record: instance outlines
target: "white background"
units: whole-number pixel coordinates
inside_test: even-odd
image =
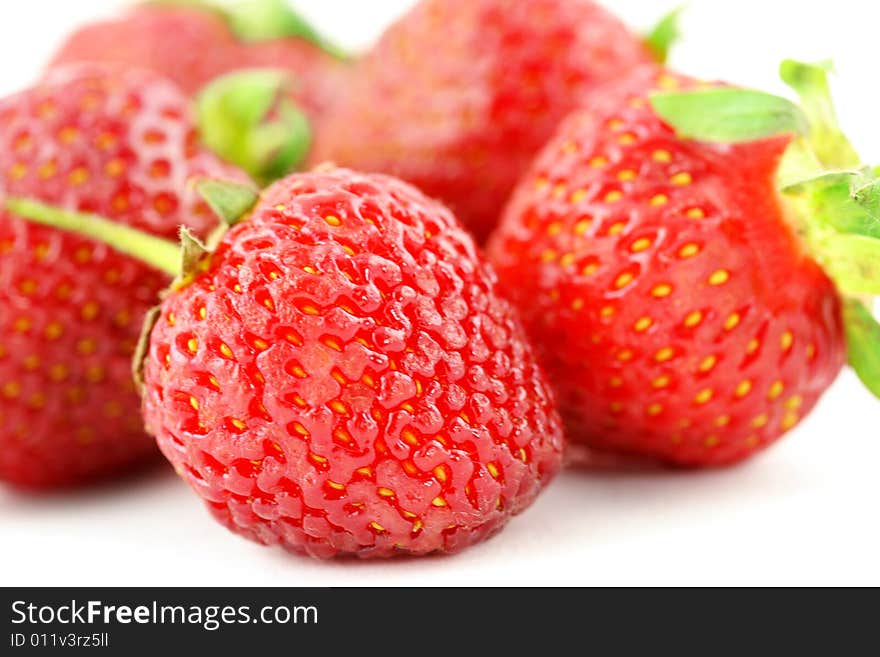
[[[807,421],[775,447],[736,469],[693,473],[566,473],[527,511],[498,536],[459,555],[372,563],[320,562],[252,544],[229,533],[208,517],[195,495],[166,467],[124,483],[72,494],[29,497],[0,488],[0,585],[367,585],[820,584],[880,584],[880,429],[880,407],[847,371]],[[686,37],[674,53],[672,64],[689,73],[782,91],[775,77],[777,62],[788,56],[810,60],[833,58],[840,73],[834,86],[843,123],[868,162],[880,163],[880,83],[875,64],[880,7],[875,0],[788,3],[777,0],[691,0],[684,22]],[[0,5],[0,94],[12,91],[31,82],[66,31],[79,22],[109,12],[123,3],[112,0],[5,0]],[[366,47],[386,23],[412,3],[407,0],[298,0],[301,10],[343,45]],[[635,28],[645,29],[678,0],[606,0]]]

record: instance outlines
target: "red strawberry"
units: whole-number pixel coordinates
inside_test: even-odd
[[[349,68],[340,52],[328,44],[279,0],[258,0],[242,4],[237,10],[215,8],[209,3],[159,6],[148,4],[134,7],[118,18],[90,24],[74,33],[54,57],[52,65],[83,61],[116,63],[135,68],[150,68],[173,80],[188,94],[194,94],[219,76],[242,68],[263,67],[284,69],[295,78],[291,96],[312,120],[319,120],[331,105]]]
[[[868,215],[848,198],[848,182],[841,199],[815,197],[833,211],[817,218],[822,203],[808,203],[778,192],[778,175],[802,156],[803,139],[792,143],[792,134],[804,124],[803,114],[787,101],[755,92],[717,87],[655,98],[669,113],[704,141],[693,141],[678,134],[652,110],[648,92],[691,83],[672,75],[649,70],[632,77],[591,108],[571,116],[544,150],[516,192],[488,251],[505,289],[517,302],[557,390],[571,442],[599,449],[641,455],[685,465],[717,465],[741,460],[795,426],[810,410],[847,360],[840,292],[877,292],[879,278],[861,280],[826,249],[832,239],[851,239],[844,227],[828,228],[842,210],[869,227]],[[825,76],[820,70],[788,62],[785,76],[803,91],[814,134],[826,140],[813,144],[827,168],[853,167],[859,162],[835,127],[818,124],[830,106],[820,94]],[[858,303],[846,302],[854,364],[874,389],[880,381],[876,347],[878,329]],[[749,123],[759,105],[769,119],[760,129]],[[736,138],[754,141],[725,145],[716,141]],[[750,102],[749,113],[737,115]]]
[[[143,5],[134,7],[118,18],[88,24],[72,34],[53,57],[51,68],[76,62],[114,63],[133,68],[147,68],[155,71],[175,82],[186,94],[193,94],[210,81],[222,74],[239,67],[237,40],[220,14],[192,7],[180,6]]]
[[[385,33],[378,44],[356,66],[345,98],[339,102],[319,134],[312,161],[330,160],[343,165],[396,174],[446,202],[481,241],[495,225],[503,205],[519,177],[565,115],[581,104],[598,85],[620,77],[632,68],[652,60],[647,48],[611,14],[588,0],[534,0],[526,3],[500,0],[424,0]]]
[[[563,438],[553,399],[511,306],[496,293],[496,277],[450,212],[410,186],[392,178],[337,169],[290,176],[268,189],[248,220],[231,228],[213,254],[185,252],[190,265],[162,303],[141,361],[145,420],[168,459],[204,500],[219,522],[250,539],[321,557],[340,555],[375,557],[457,551],[498,531],[510,516],[524,510],[560,467]],[[95,219],[72,217],[57,225],[89,225],[92,235],[103,230]],[[155,256],[177,250],[171,243],[145,250]]]
[[[154,452],[137,415],[138,400],[130,380],[130,360],[143,316],[168,280],[165,275],[90,240],[25,222],[0,208],[0,479],[24,486],[49,486],[73,483],[118,470]],[[189,176],[234,174],[197,146],[185,99],[172,84],[147,73],[120,73],[86,66],[57,72],[35,88],[0,101],[0,192],[10,196],[24,196],[71,209],[99,212],[119,222],[171,239],[182,222],[204,234],[216,221],[185,184]]]

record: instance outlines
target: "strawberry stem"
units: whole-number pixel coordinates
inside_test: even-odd
[[[179,244],[160,238],[123,224],[106,219],[94,214],[66,210],[26,198],[6,197],[2,205],[10,212],[32,222],[76,233],[91,238],[108,245],[120,252],[134,257],[155,268],[175,277],[180,273],[181,261]]]

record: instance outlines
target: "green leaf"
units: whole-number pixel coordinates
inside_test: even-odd
[[[806,134],[808,127],[806,118],[799,108],[789,100],[763,92],[734,88],[719,87],[685,92],[657,93],[651,96],[652,106],[659,116],[677,131],[681,137],[710,142],[731,143],[753,141],[772,136],[786,134]]]
[[[863,383],[876,397],[880,398],[880,325],[865,306],[857,300],[850,299],[845,301],[844,314],[849,363],[853,368]]]
[[[872,296],[880,295],[880,239],[856,234],[831,233],[815,239],[811,243],[814,256],[826,272],[832,279],[842,294],[855,296],[862,295]]]
[[[880,239],[880,184],[868,168],[860,171],[842,171],[825,173],[813,178],[786,186],[782,191],[789,196],[797,197],[803,210],[801,214],[814,223],[820,223],[838,232]]]
[[[784,82],[798,94],[801,100],[801,105],[809,123],[809,143],[824,167],[841,169],[858,167],[861,161],[859,156],[840,128],[832,98],[828,77],[832,65],[828,62],[813,64],[804,63],[789,59],[782,62],[780,69],[780,75]]]
[[[783,191],[801,184],[805,181],[825,175],[826,170],[819,161],[805,137],[801,136],[792,140],[785,152],[779,164],[777,175],[778,188]]]
[[[259,199],[259,192],[249,185],[222,180],[207,178],[200,178],[195,181],[196,189],[214,212],[226,226],[231,226],[240,221],[253,207]]]
[[[801,214],[811,222],[818,223],[831,228],[836,232],[859,235],[880,239],[880,220],[872,214],[871,208],[877,209],[875,194],[878,190],[864,183],[866,172],[860,171],[841,171],[822,174],[814,178],[789,185],[782,190],[786,195],[797,198],[803,210]]]
[[[670,12],[661,19],[645,38],[645,42],[657,61],[662,64],[666,62],[672,46],[681,38],[680,21],[681,15],[684,11],[684,7],[678,7]]]
[[[341,59],[348,59],[348,54],[330,42],[323,36],[284,0],[250,0],[238,3],[227,11],[227,19],[231,27],[240,40],[251,42],[288,38],[297,38],[309,41],[330,54]]]
[[[869,169],[865,169],[857,174],[853,179],[851,185],[851,198],[874,219],[878,226],[880,226],[880,180],[875,173]]]
[[[223,158],[241,167],[256,180],[265,184],[290,172],[303,162],[311,146],[312,136],[309,119],[289,99],[290,79],[285,71],[259,69],[241,71],[222,76],[208,85],[197,98],[197,110],[200,135],[205,145]]]

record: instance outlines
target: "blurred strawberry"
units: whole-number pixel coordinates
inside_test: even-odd
[[[134,6],[119,17],[87,25],[71,35],[52,60],[51,68],[72,62],[111,62],[131,68],[152,69],[173,81],[188,94],[194,95],[226,74],[247,69],[273,69],[284,74],[284,85],[278,89],[278,102],[284,101],[301,115],[297,122],[300,144],[296,159],[285,158],[285,170],[271,169],[276,177],[299,164],[311,143],[311,134],[335,101],[347,78],[349,67],[344,54],[325,40],[281,0],[250,0],[227,9],[207,2],[171,2]],[[222,144],[209,144],[227,159],[243,154]],[[254,175],[264,175],[247,155],[244,161],[235,161]],[[223,82],[222,93],[224,97],[230,96],[229,82]],[[239,99],[231,102],[241,105],[244,101]]]
[[[565,115],[585,101],[598,86],[626,74],[631,68],[653,61],[650,49],[615,17],[589,0],[536,0],[522,3],[502,0],[424,0],[386,32],[379,42],[356,66],[346,93],[319,133],[312,161],[326,160],[370,171],[383,171],[400,176],[447,203],[480,241],[488,235],[516,181]],[[671,36],[670,21],[652,39],[661,51]]]
[[[880,189],[836,125],[823,69],[786,61],[782,76],[803,95],[803,108],[761,92],[704,85],[661,71],[645,70],[611,89],[591,109],[575,113],[561,126],[515,194],[489,250],[505,289],[518,303],[557,390],[571,442],[593,448],[694,466],[726,464],[745,458],[790,430],[811,410],[848,358],[870,389],[880,394],[880,329],[857,297],[880,293],[880,237],[875,220],[880,202],[868,192]]]
[[[14,212],[0,209],[0,479],[24,486],[43,487],[75,483],[120,470],[156,453],[138,418],[138,399],[131,383],[130,362],[144,314],[170,280],[163,273],[88,239],[22,221]],[[189,177],[200,174],[244,178],[198,146],[186,99],[174,85],[148,72],[126,72],[87,64],[56,71],[38,86],[0,101],[0,192],[55,204],[61,208],[102,213],[122,225],[134,226],[153,235],[174,238],[181,223],[204,235],[216,224],[213,216],[187,185]]]
[[[69,37],[54,55],[50,67],[54,68],[76,62],[116,63],[131,68],[151,69],[173,81],[187,94],[193,94],[214,78],[240,66],[238,42],[221,14],[192,6],[180,5],[145,4],[131,8],[119,17],[89,24],[79,29]]]

